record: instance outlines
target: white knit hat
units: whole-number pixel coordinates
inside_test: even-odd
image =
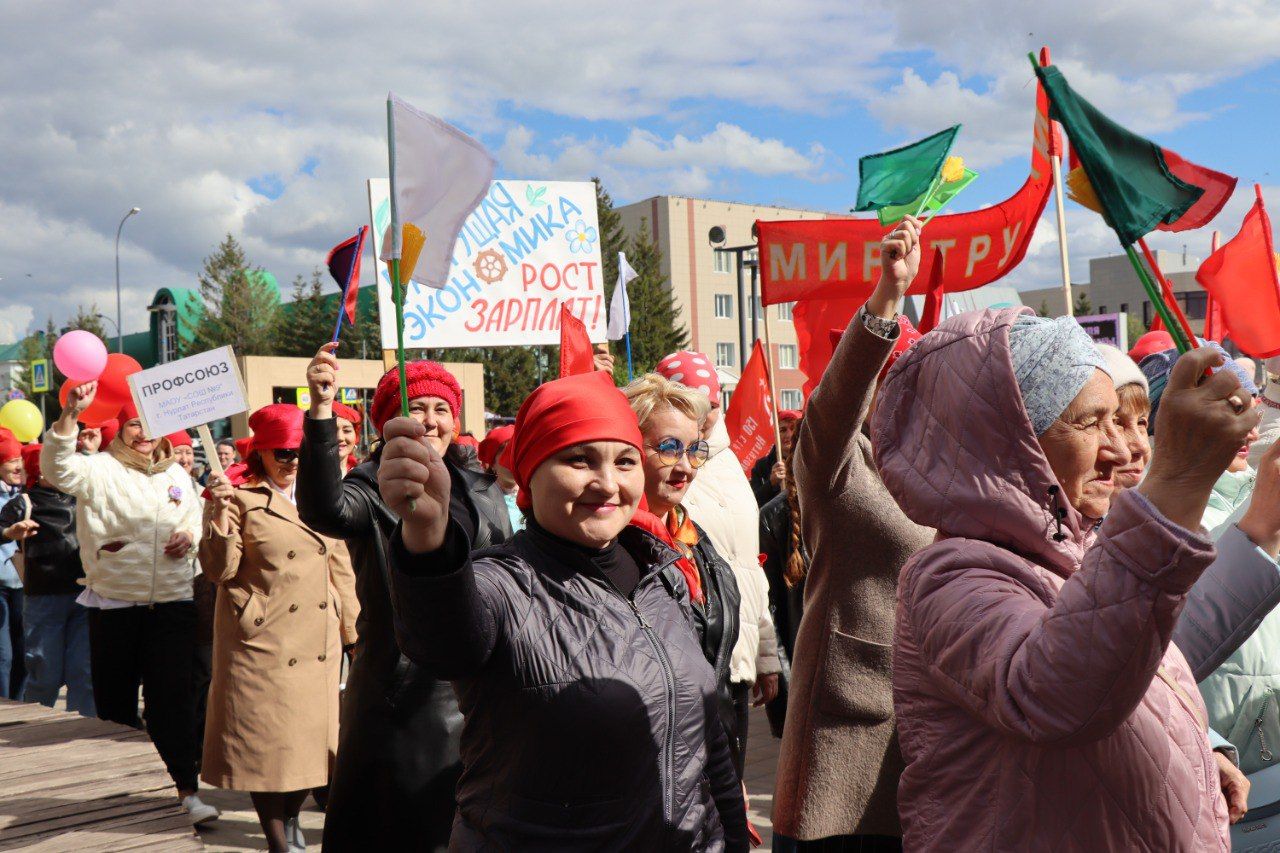
[[[1135,362],[1124,353],[1114,346],[1100,342],[1097,347],[1107,364],[1109,372],[1117,389],[1130,384],[1139,384],[1142,388],[1144,393],[1149,393],[1148,381]]]

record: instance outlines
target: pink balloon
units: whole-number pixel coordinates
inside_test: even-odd
[[[107,351],[105,345],[96,335],[84,330],[73,330],[59,337],[54,348],[54,362],[60,372],[68,378],[80,382],[97,380],[107,366]]]

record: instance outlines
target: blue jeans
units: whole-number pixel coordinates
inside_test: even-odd
[[[19,587],[0,587],[0,698],[20,698],[25,673],[23,639],[23,590]]]
[[[91,673],[87,608],[76,603],[76,593],[26,596],[24,609],[27,679],[22,699],[53,707],[63,685],[67,685],[67,710],[89,717],[96,716]]]

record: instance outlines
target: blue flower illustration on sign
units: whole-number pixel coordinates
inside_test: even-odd
[[[596,228],[587,226],[584,220],[580,219],[565,233],[571,252],[580,252],[588,255],[599,236]]]

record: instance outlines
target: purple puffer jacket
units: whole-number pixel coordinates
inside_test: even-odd
[[[1098,533],[1064,500],[1034,434],[1014,379],[1007,329],[1025,308],[969,312],[946,321],[897,362],[879,396],[872,435],[877,464],[890,491],[913,522],[938,528],[938,540],[913,556],[900,573],[893,659],[894,703],[906,767],[898,789],[905,848],[912,851],[1225,851],[1229,849],[1226,808],[1203,725],[1205,710],[1185,661],[1169,639],[1189,589],[1215,556],[1211,541],[1168,522],[1136,489],[1119,494]]]

